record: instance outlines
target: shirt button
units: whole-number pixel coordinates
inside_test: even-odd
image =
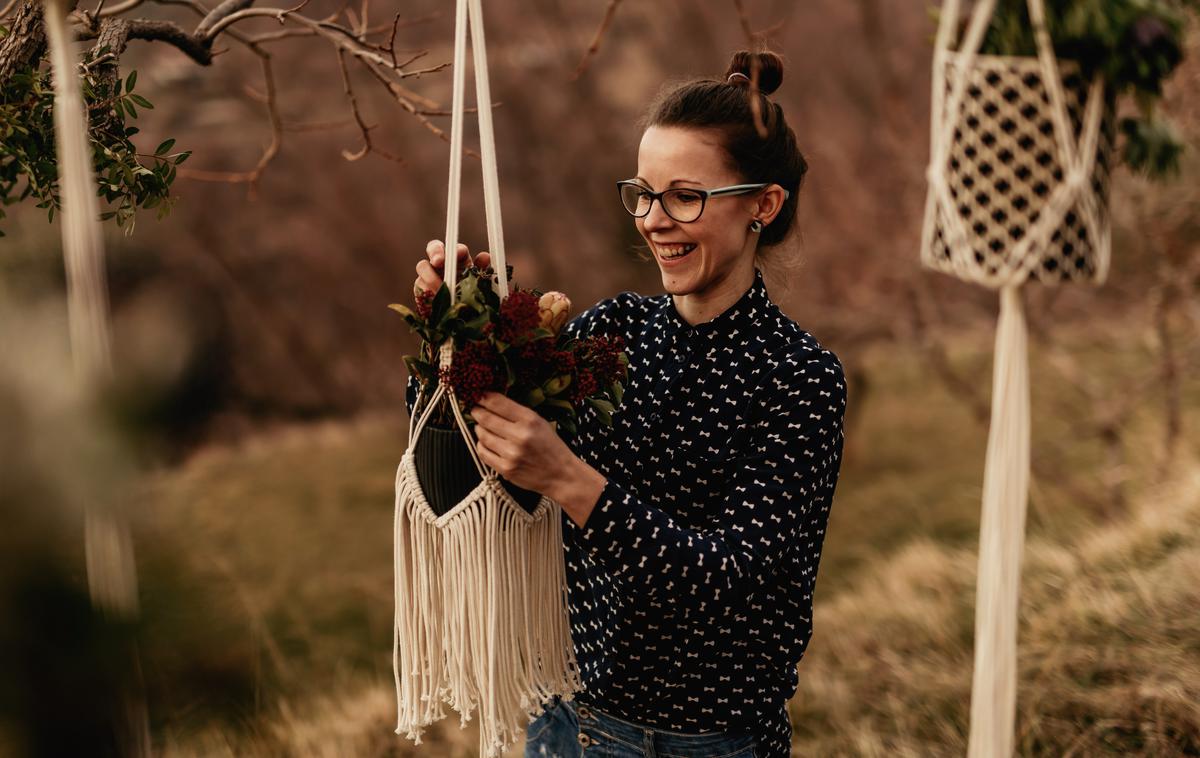
[[[593,743],[590,736],[585,733],[580,732],[578,736],[578,740],[581,745],[586,748]]]
[[[579,706],[577,710],[579,717],[586,719],[591,718],[591,714],[589,710],[584,706]]]

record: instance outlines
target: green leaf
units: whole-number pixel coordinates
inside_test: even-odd
[[[623,388],[620,382],[613,382],[610,388],[611,393],[614,399],[616,404],[620,404],[622,402],[623,394]]]
[[[552,378],[542,385],[542,389],[547,396],[554,396],[559,394],[567,388],[571,383],[572,378],[570,374],[563,374]]]
[[[146,109],[153,109],[154,106],[142,96],[137,94],[130,94],[129,97],[132,100],[138,105]]]
[[[432,305],[431,315],[429,320],[431,324],[438,325],[442,322],[450,306],[450,294],[447,286],[444,281],[435,295]]]
[[[410,308],[402,304],[393,303],[388,305],[389,308],[398,312],[406,318],[417,318],[417,314]]]
[[[549,397],[545,399],[545,406],[563,409],[574,413],[574,406],[569,402],[560,398],[551,398]]]
[[[125,88],[127,92],[132,92],[134,88],[136,82],[137,76],[137,71],[133,70],[126,79],[125,84]]]
[[[586,398],[587,402],[596,410],[602,422],[607,426],[612,426],[612,421],[611,414],[614,409],[610,403],[604,400],[593,398]]]
[[[170,138],[161,143],[154,152],[154,156],[161,156],[165,154],[175,145],[175,138]]]
[[[128,101],[115,101],[122,105],[131,118],[137,118],[136,110],[133,105]]]
[[[420,359],[416,356],[410,355],[404,355],[404,361],[411,374],[415,376],[424,383],[432,383],[436,381],[437,373],[433,365]]]
[[[459,282],[457,286],[459,301],[468,305],[475,310],[479,310],[482,306],[482,296],[479,287],[477,276],[466,275]]]
[[[179,165],[185,161],[193,152],[189,150],[182,153],[179,156],[175,161],[175,165]]]

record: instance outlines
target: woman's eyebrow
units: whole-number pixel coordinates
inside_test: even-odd
[[[695,180],[684,178],[674,179],[666,186],[670,187],[681,183],[702,184],[702,182]],[[649,182],[641,176],[636,176],[634,179],[641,182],[649,187]]]

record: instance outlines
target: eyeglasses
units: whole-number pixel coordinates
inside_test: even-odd
[[[739,184],[709,190],[689,188],[672,188],[659,192],[654,192],[636,180],[625,180],[616,182],[623,206],[635,219],[648,216],[654,200],[658,200],[665,213],[676,222],[683,223],[694,222],[700,217],[709,198],[718,196],[747,194],[771,186],[771,183]],[[784,189],[785,201],[791,193]]]

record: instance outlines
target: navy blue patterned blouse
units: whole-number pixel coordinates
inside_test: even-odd
[[[572,636],[586,691],[578,697],[604,712],[655,728],[684,732],[751,730],[756,733],[760,756],[789,756],[792,733],[786,707],[798,684],[797,666],[811,637],[814,583],[841,458],[846,391],[841,362],[771,303],[760,270],[753,284],[734,305],[710,321],[692,326],[680,317],[669,294],[645,296],[625,291],[584,311],[564,328],[575,336],[602,334],[623,336],[630,362],[624,397],[607,428],[589,407],[567,445],[609,480],[583,528],[562,514]],[[415,400],[415,383],[409,382],[409,408]]]
[[[578,455],[607,477],[608,483],[583,529],[562,515],[572,637],[585,688],[580,699],[617,717],[652,727],[690,733],[736,730],[755,731],[759,756],[789,756],[792,736],[785,705],[798,686],[797,665],[812,634],[812,593],[840,464],[846,389],[840,361],[770,302],[760,271],[753,285],[732,307],[706,323],[692,326],[679,317],[670,295],[621,294],[589,308],[565,327],[576,336],[620,335],[631,362],[623,400],[606,428],[589,408],[569,444]],[[409,383],[409,409],[415,398],[415,383]]]

